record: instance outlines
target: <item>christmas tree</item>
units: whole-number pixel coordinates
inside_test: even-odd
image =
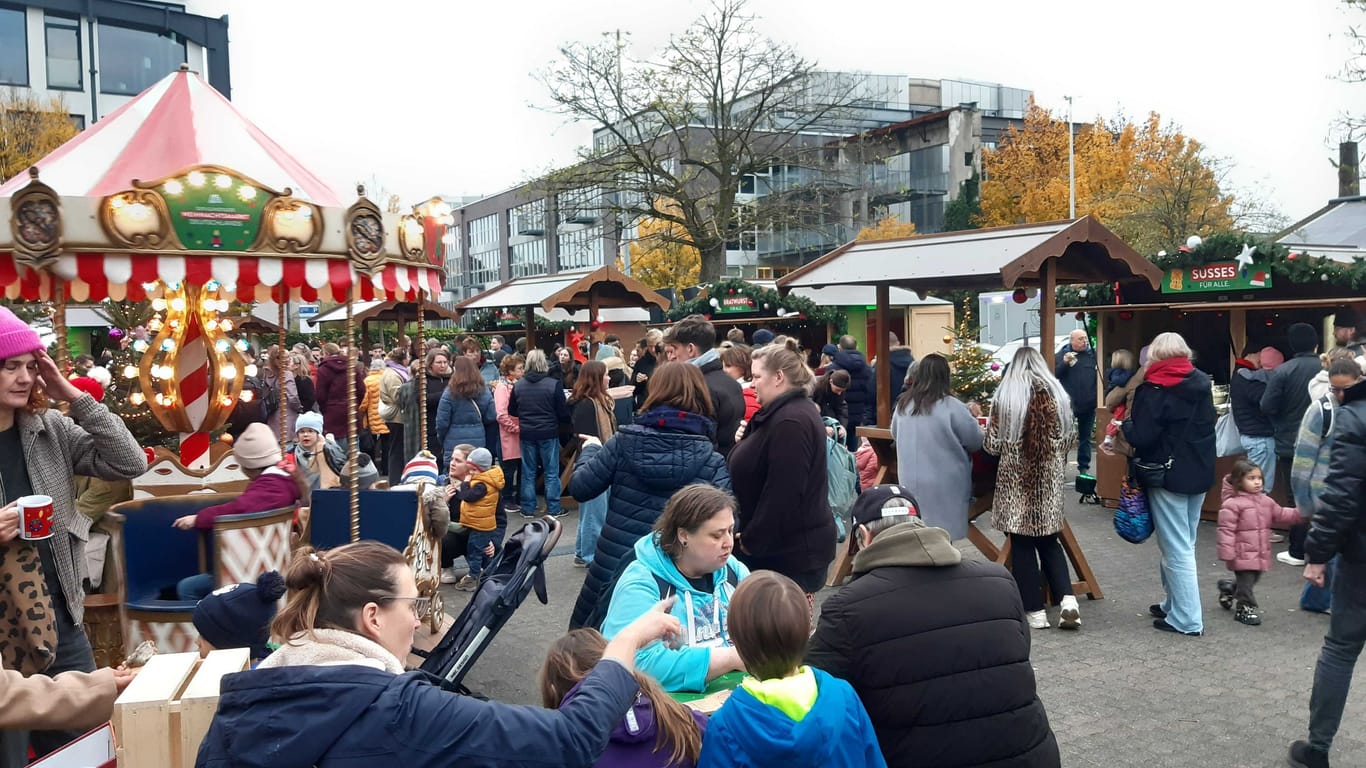
[[[963,402],[977,401],[986,407],[999,382],[999,372],[991,367],[996,364],[989,353],[978,347],[972,329],[972,299],[964,299],[956,329],[945,329],[950,332],[945,338],[945,343],[951,343],[953,348],[948,357],[951,369],[951,385],[953,394]]]
[[[146,327],[155,314],[150,301],[134,302],[105,301],[98,311],[110,326],[109,336],[113,361],[110,365],[111,384],[105,391],[105,404],[122,419],[141,446],[148,447],[162,446],[175,450],[178,444],[178,437],[164,428],[147,406],[138,377],[138,368],[152,335]]]

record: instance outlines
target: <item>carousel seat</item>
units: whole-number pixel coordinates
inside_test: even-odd
[[[124,634],[129,650],[144,640],[154,640],[162,653],[194,650],[195,634],[190,617],[196,602],[175,599],[175,587],[182,578],[213,571],[213,548],[207,546],[197,530],[185,531],[172,526],[175,519],[233,499],[239,494],[195,494],[137,499],[114,505],[110,511],[123,516],[121,563],[124,569],[123,583],[129,631]]]
[[[417,495],[413,490],[361,490],[359,494],[361,540],[380,541],[400,550],[404,549],[412,532],[417,508]],[[350,491],[339,489],[315,490],[311,495],[309,540],[312,547],[319,549],[333,548],[350,542]]]

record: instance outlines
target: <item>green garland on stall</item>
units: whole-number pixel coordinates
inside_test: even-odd
[[[510,308],[506,311],[496,310],[473,310],[466,313],[462,320],[464,330],[479,332],[494,332],[501,331],[513,333],[520,333],[519,329],[525,329],[525,310]],[[561,332],[575,325],[573,321],[549,321],[542,318],[536,318],[536,328],[538,332]]]
[[[730,317],[742,317],[752,314],[762,316],[774,315],[781,309],[787,316],[775,319],[775,323],[790,322],[795,323],[834,324],[842,330],[847,321],[843,310],[836,307],[821,306],[807,298],[793,295],[782,296],[775,290],[767,289],[739,279],[730,278],[721,280],[704,287],[693,300],[675,303],[667,313],[668,320],[675,321],[693,314],[701,314],[713,319],[723,320]],[[710,304],[711,298],[722,299],[738,296],[750,299],[754,307],[753,313],[738,313],[734,315],[719,315]]]
[[[1149,258],[1159,269],[1187,268],[1234,260],[1247,244],[1255,247],[1255,264],[1268,266],[1274,279],[1296,284],[1320,282],[1332,287],[1358,291],[1366,289],[1366,260],[1359,257],[1348,263],[1309,255],[1290,247],[1263,238],[1234,232],[1212,234],[1198,246],[1188,251],[1174,249],[1170,252]],[[1056,295],[1058,307],[1094,306],[1114,303],[1113,285],[1107,283],[1059,287]]]

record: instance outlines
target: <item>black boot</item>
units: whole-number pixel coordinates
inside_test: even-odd
[[[1221,607],[1227,610],[1231,609],[1233,604],[1234,580],[1225,578],[1218,581],[1217,585],[1219,593],[1218,601]]]
[[[1288,764],[1294,768],[1329,768],[1328,753],[1313,749],[1306,741],[1300,740],[1292,743],[1289,749]]]
[[[1243,602],[1237,602],[1235,612],[1235,620],[1243,624],[1250,626],[1256,626],[1262,624],[1257,606]]]

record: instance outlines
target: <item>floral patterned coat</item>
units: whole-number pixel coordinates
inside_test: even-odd
[[[1001,532],[1032,536],[1044,536],[1060,532],[1063,525],[1063,481],[1068,452],[1077,438],[1076,429],[1062,435],[1059,423],[1057,403],[1046,390],[1036,388],[1031,399],[1020,442],[1007,443],[1000,429],[1001,413],[999,408],[993,408],[984,443],[987,452],[1000,457],[998,477],[992,510],[992,526]]]

